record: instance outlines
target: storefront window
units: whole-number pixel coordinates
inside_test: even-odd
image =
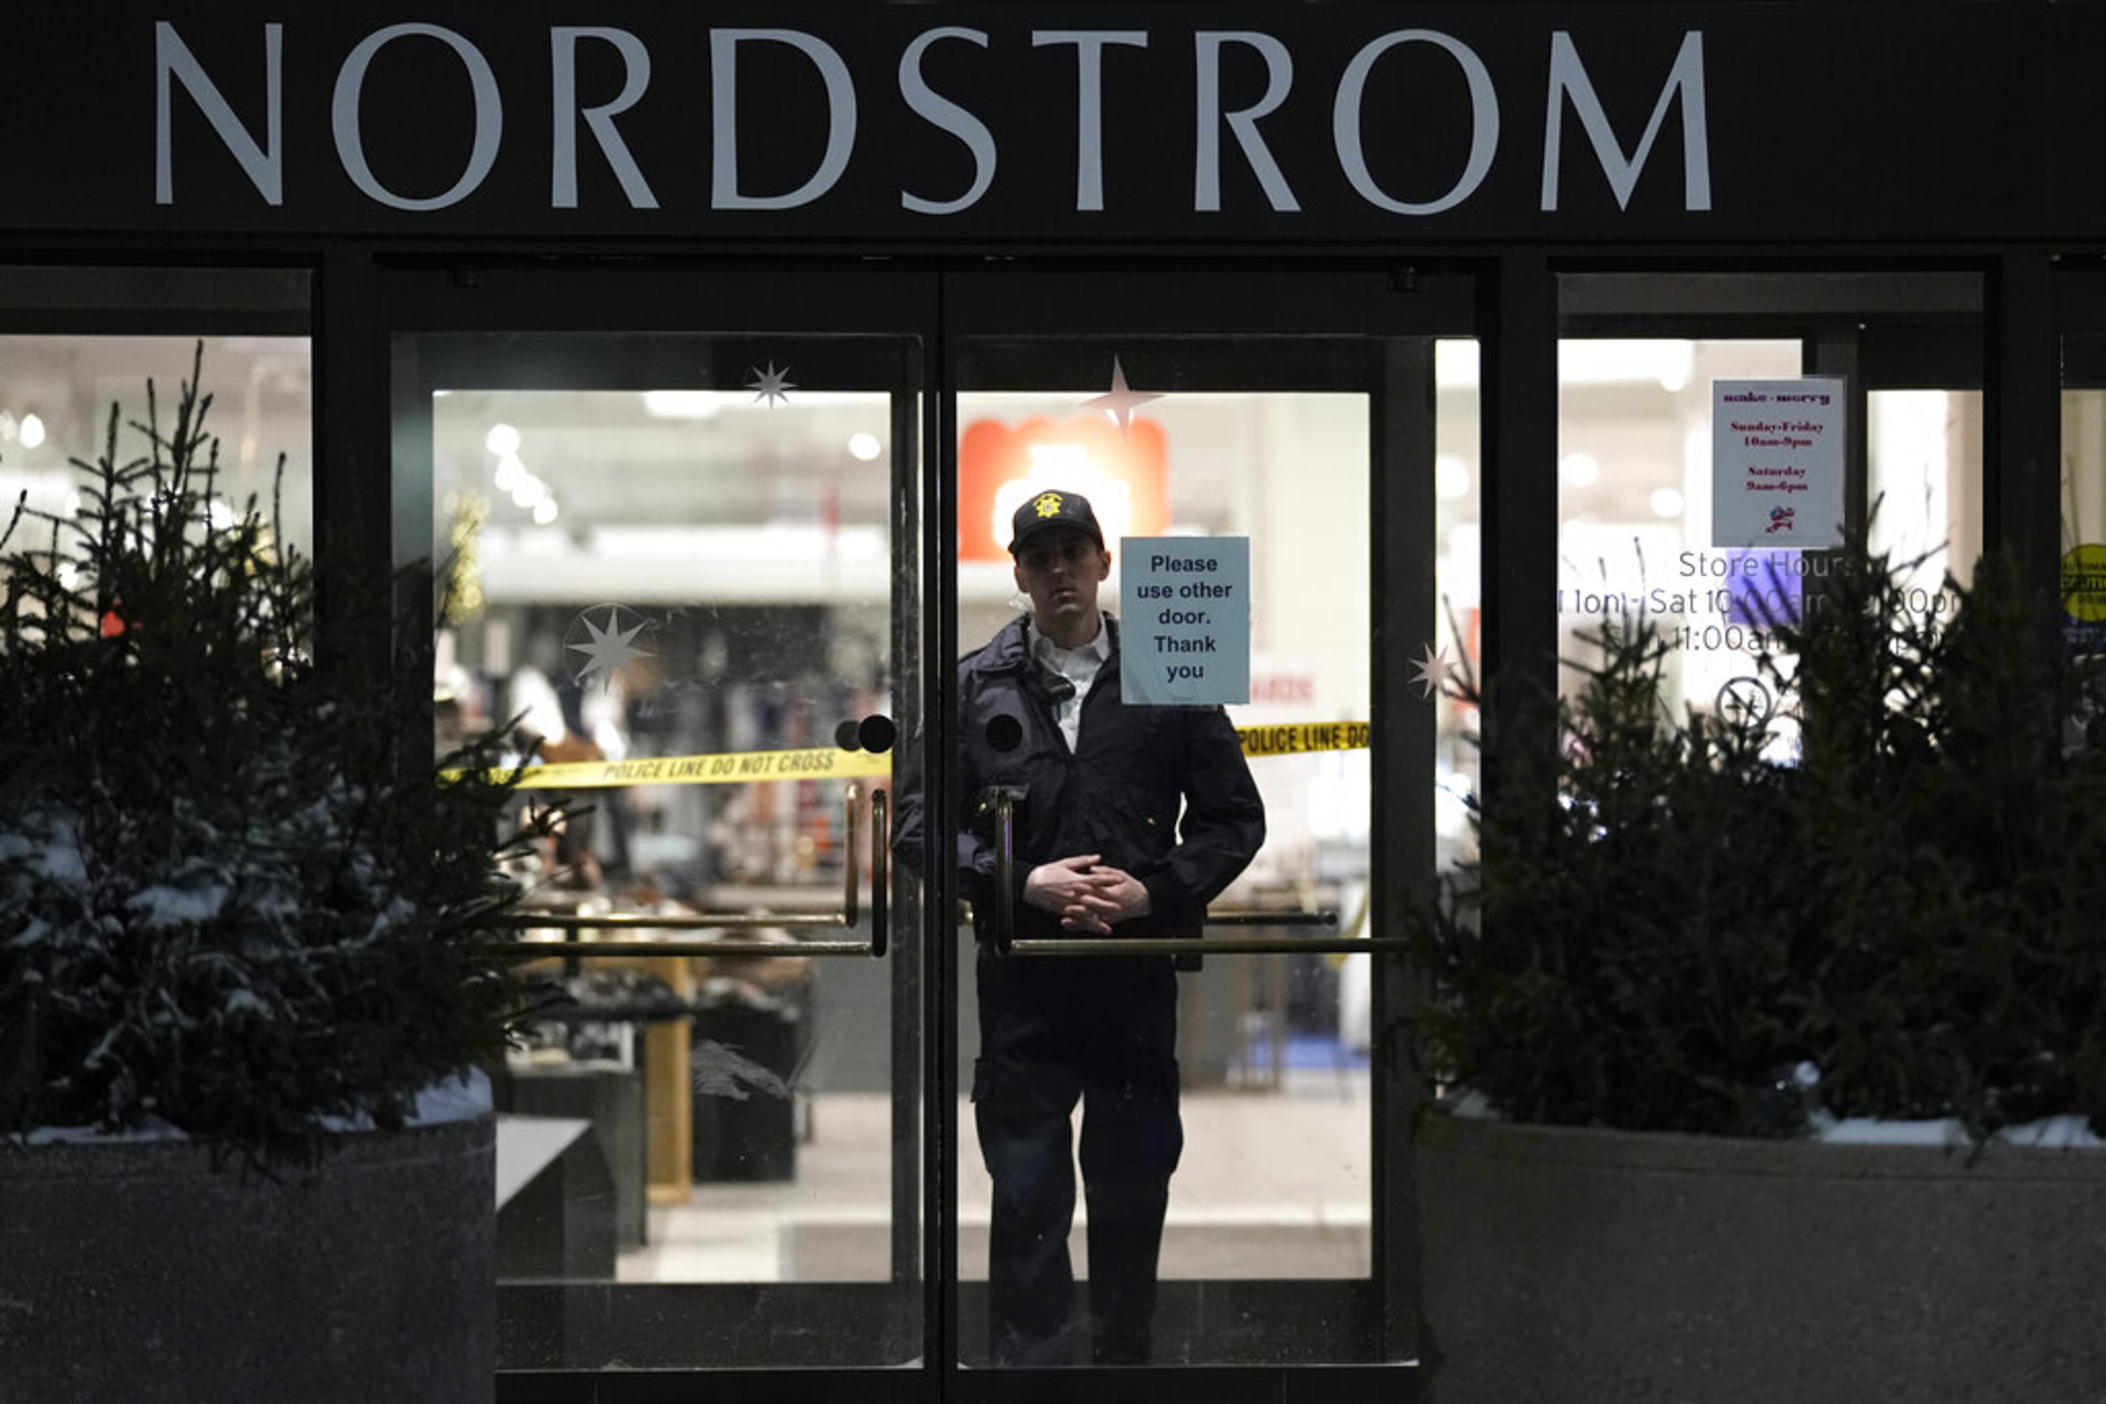
[[[0,336],[0,496],[10,507],[19,497],[31,513],[71,516],[88,479],[72,460],[93,461],[106,450],[113,406],[117,414],[117,463],[147,454],[147,438],[135,428],[148,420],[148,385],[153,384],[162,434],[170,433],[181,385],[193,376],[193,356],[201,352],[200,389],[213,399],[203,427],[217,442],[216,512],[239,513],[254,507],[272,526],[278,541],[307,554],[313,542],[311,350],[306,337],[36,334]]]
[[[1592,642],[1605,622],[1650,618],[1672,647],[1671,705],[1710,699],[1727,679],[1750,671],[1751,631],[1759,622],[1728,599],[1727,556],[1711,543],[1711,381],[1787,378],[1800,374],[1801,345],[1795,341],[1567,340],[1559,346],[1559,657],[1584,663],[1599,655]],[[1578,672],[1566,668],[1559,683],[1568,694],[1583,682]]]
[[[1869,492],[1875,507],[1868,526],[1871,547],[1910,569],[1912,587],[1930,591],[1941,589],[1947,573],[1962,584],[1969,582],[1981,550],[1982,395],[1979,390],[1876,390],[1867,395]]]
[[[1713,382],[1790,380],[1807,375],[1799,340],[1661,340],[1565,340],[1560,347],[1560,521],[1558,587],[1561,657],[1584,664],[1600,655],[1591,641],[1605,620],[1651,619],[1667,646],[1668,703],[1708,710],[1729,680],[1753,674],[1758,642],[1770,621],[1791,617],[1802,581],[1822,573],[1821,551],[1751,551],[1713,540]],[[1848,437],[1838,459],[1844,476],[1843,523],[1865,519],[1872,550],[1886,553],[1927,609],[1937,609],[1948,571],[1964,583],[1980,550],[1981,395],[1972,389],[1874,390],[1845,409],[1865,414],[1863,488],[1856,489]],[[1560,685],[1569,694],[1583,682],[1578,671],[1566,669]]]

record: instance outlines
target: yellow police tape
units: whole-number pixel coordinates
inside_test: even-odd
[[[1245,756],[1251,758],[1344,750],[1367,749],[1371,743],[1371,724],[1365,720],[1322,723],[1299,723],[1237,728]]]
[[[819,780],[889,775],[892,759],[887,755],[830,748],[803,749],[549,764],[527,767],[520,782],[522,788],[553,789],[617,787],[652,784],[716,784],[774,780]]]
[[[830,748],[803,749],[544,764],[525,768],[519,783],[522,789],[598,789],[638,785],[747,783],[756,781],[849,779],[890,775],[892,767],[890,755]],[[1245,756],[1254,758],[1368,748],[1372,724],[1361,722],[1300,723],[1238,728]]]

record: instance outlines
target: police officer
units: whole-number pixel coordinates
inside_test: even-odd
[[[1117,625],[1097,604],[1112,563],[1093,507],[1078,493],[1041,491],[1016,511],[1009,551],[1031,608],[958,666],[962,762],[958,866],[982,936],[977,978],[981,1047],[971,1088],[980,1143],[993,1184],[990,1256],[991,1348],[997,1364],[1055,1364],[1069,1358],[1075,1291],[1068,1242],[1075,1203],[1070,1119],[1079,1101],[1083,1110],[1079,1154],[1087,1200],[1092,1357],[1100,1364],[1145,1363],[1150,1353],[1158,1252],[1169,1184],[1182,1147],[1175,1041],[1176,976],[1170,957],[1003,958],[986,938],[994,915],[995,848],[988,799],[1002,788],[1014,796],[1014,936],[1199,936],[1206,906],[1250,861],[1264,838],[1263,808],[1234,731],[1220,707],[1130,706],[1121,700]],[[902,795],[902,832],[918,826],[917,794]]]

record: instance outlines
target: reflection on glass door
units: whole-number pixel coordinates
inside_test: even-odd
[[[518,861],[544,1002],[493,1077],[499,1114],[499,1360],[503,1369],[899,1365],[919,1352],[916,959],[916,911],[891,907],[889,791],[903,736],[918,736],[917,356],[905,340],[640,336],[613,338],[424,336],[398,346],[400,441],[430,448],[432,554],[440,563],[435,689],[439,746],[461,732],[506,725],[529,772],[520,803],[565,802],[558,835]]]

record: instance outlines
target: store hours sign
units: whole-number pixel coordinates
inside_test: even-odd
[[[1120,546],[1121,578],[1120,676],[1122,701],[1138,705],[1215,705],[1250,701],[1250,570],[1248,537],[1123,537]]]
[[[1845,382],[1840,378],[1814,377],[1789,380],[1721,380],[1713,382],[1713,494],[1712,545],[1724,548],[1830,549],[1841,546],[1844,511]]]

